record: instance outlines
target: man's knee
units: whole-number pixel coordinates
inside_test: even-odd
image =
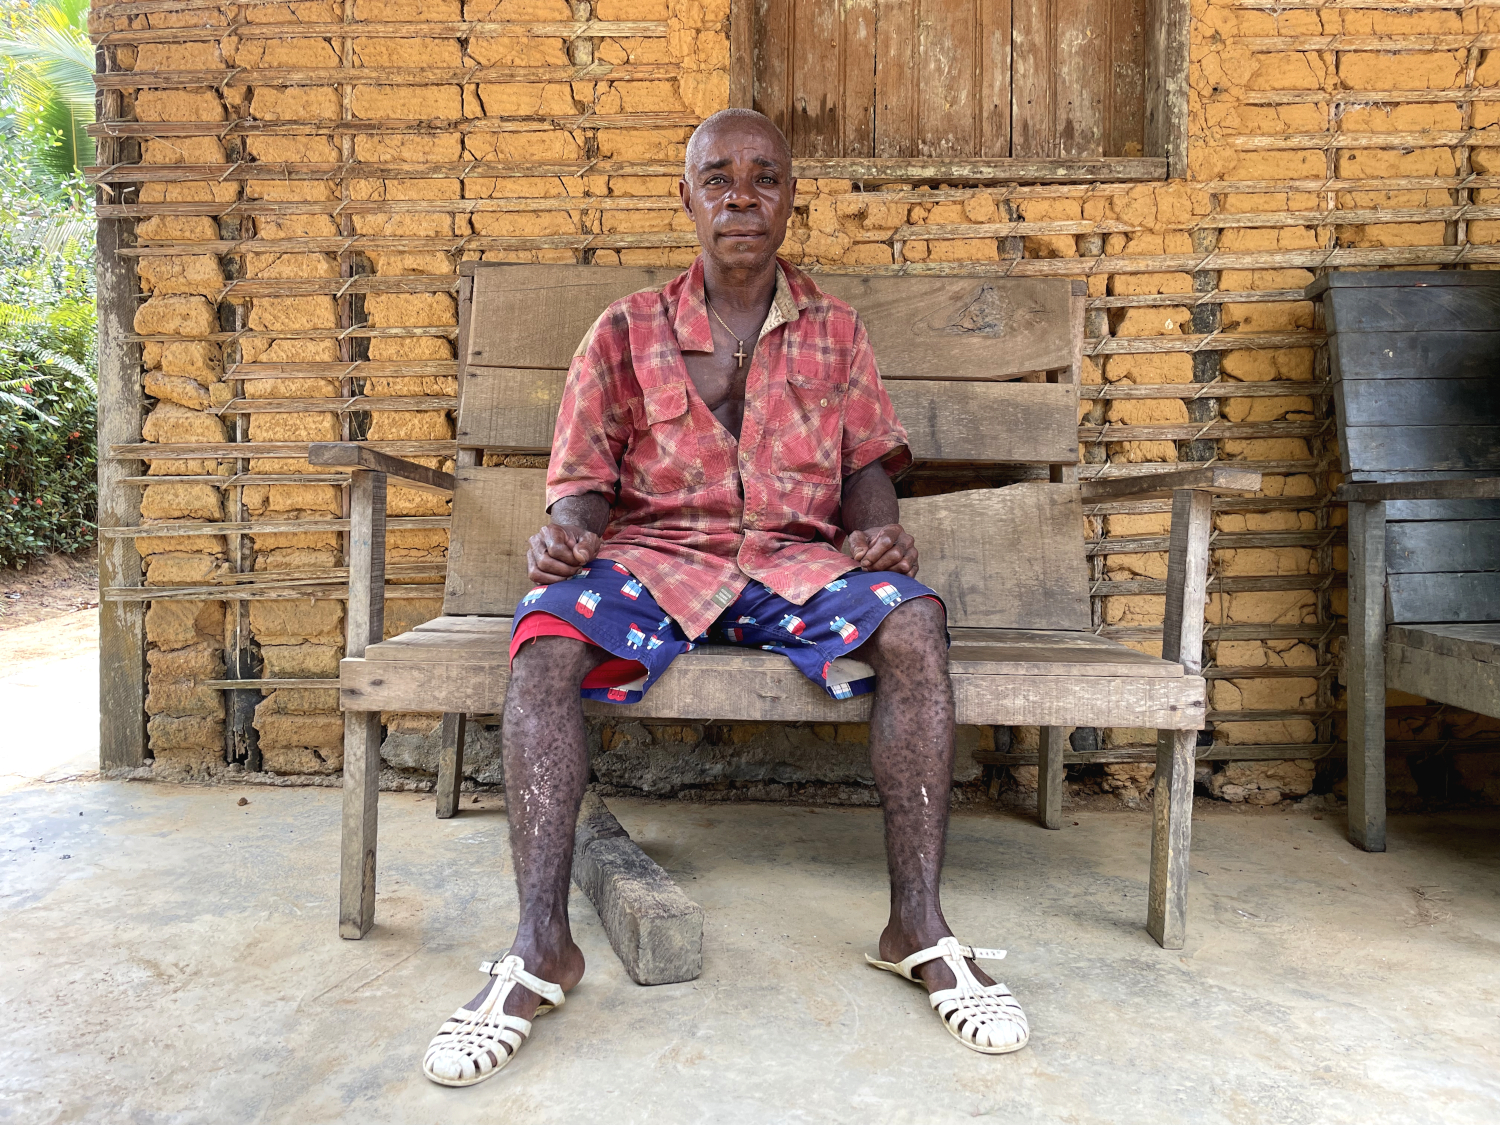
[[[932,663],[946,672],[946,615],[943,606],[933,598],[922,597],[903,602],[886,617],[869,641],[870,655],[878,662],[909,668]]]
[[[523,642],[512,661],[508,696],[523,696],[535,691],[550,696],[566,685],[576,689],[587,674],[598,662],[594,645],[573,638],[558,636],[542,636]]]

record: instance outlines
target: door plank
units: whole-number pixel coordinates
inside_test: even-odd
[[[925,157],[950,158],[973,156],[978,152],[978,105],[976,99],[979,72],[977,12],[976,0],[921,0],[917,52],[919,117],[918,154]]]
[[[790,30],[792,85],[789,140],[795,156],[836,157],[842,155],[840,139],[842,21],[840,0],[795,0],[793,22]]]
[[[846,0],[843,4],[842,51],[842,77],[840,124],[840,155],[847,157],[875,157],[875,129],[877,66],[876,42],[877,0]]]

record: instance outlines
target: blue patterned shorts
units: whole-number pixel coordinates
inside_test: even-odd
[[[522,622],[536,613],[547,613],[617,658],[584,679],[582,697],[620,703],[637,703],[677,656],[705,643],[753,647],[783,654],[806,676],[838,700],[873,691],[876,682],[866,666],[847,659],[899,603],[923,596],[941,600],[929,587],[900,573],[853,570],[822,587],[800,607],[753,580],[704,634],[690,640],[624,566],[606,559],[598,559],[571,578],[531,590],[516,608],[510,656],[534,633],[547,631],[542,621],[522,630]]]

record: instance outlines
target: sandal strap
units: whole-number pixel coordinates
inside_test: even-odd
[[[912,979],[912,970],[921,965],[937,959],[977,959],[998,960],[1006,957],[1006,951],[986,948],[980,948],[960,945],[954,937],[945,937],[936,945],[912,954],[895,965],[896,971],[908,979]]]
[[[517,955],[508,955],[500,959],[481,963],[480,970],[494,977],[503,976],[518,983],[551,1004],[554,1008],[562,1006],[565,1001],[565,994],[558,984],[545,981],[524,970],[523,959]]]

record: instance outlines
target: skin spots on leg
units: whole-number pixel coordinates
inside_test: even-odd
[[[942,605],[927,597],[901,603],[857,654],[874,668],[878,679],[870,722],[871,763],[885,816],[885,838],[891,885],[891,916],[879,943],[883,960],[898,961],[952,933],[942,913],[939,886],[945,847],[954,756],[955,717]],[[930,991],[954,985],[952,973],[939,959],[918,969]],[[976,968],[975,974],[982,984],[993,982]]]
[[[587,673],[608,657],[602,650],[570,638],[546,636],[525,643],[513,661],[503,718],[503,754],[511,848],[520,904],[520,920],[509,951],[522,957],[527,971],[570,990],[583,975],[585,960],[571,937],[567,909],[576,818],[589,775],[584,718],[578,689]],[[513,991],[504,1010],[529,1019],[533,1015],[539,998],[520,986]],[[485,990],[465,1007],[477,1009]]]

